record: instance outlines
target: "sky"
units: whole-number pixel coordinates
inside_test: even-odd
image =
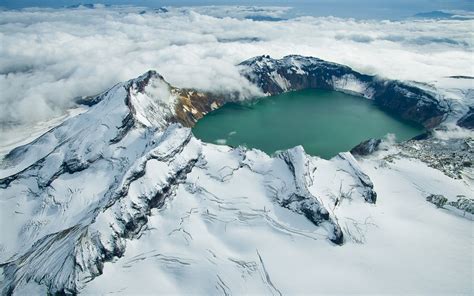
[[[150,0],[138,0],[134,1],[126,0],[103,0],[99,1],[57,0],[0,0],[0,6],[8,8],[21,8],[34,6],[41,7],[61,7],[68,6],[80,3],[95,3],[143,6],[151,7],[172,6],[227,5],[279,6],[290,6],[294,7],[294,14],[300,15],[327,16],[329,15],[341,17],[387,19],[397,19],[411,16],[419,12],[424,12],[438,10],[474,10],[474,1],[468,0],[360,0],[356,1],[350,0],[273,0],[223,0],[219,1],[213,0],[166,0],[162,1]]]
[[[269,55],[277,59],[290,54],[313,56],[347,65],[360,72],[382,76],[393,79],[412,80],[434,84],[444,77],[452,75],[474,76],[473,62],[474,28],[473,12],[461,12],[467,19],[463,20],[412,19],[394,20],[337,17],[313,15],[297,16],[291,7],[202,6],[170,7],[168,13],[157,13],[151,8],[130,6],[108,7],[96,5],[94,9],[82,8],[37,8],[0,10],[0,121],[0,142],[6,143],[9,137],[18,133],[16,129],[30,129],[38,124],[65,115],[67,110],[75,107],[75,98],[99,93],[119,82],[134,78],[151,69],[158,71],[168,82],[178,87],[192,87],[209,91],[237,91],[246,96],[255,95],[252,89],[239,74],[237,64],[256,55]],[[432,3],[418,11],[434,10],[434,3],[449,6],[452,1],[422,1],[416,3]],[[280,21],[255,21],[261,17],[284,19]],[[19,0],[13,3],[34,3]],[[457,9],[465,2],[459,1]],[[374,3],[367,0],[360,3]],[[324,4],[330,1],[317,1]]]

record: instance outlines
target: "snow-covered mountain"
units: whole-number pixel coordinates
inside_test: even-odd
[[[81,99],[81,103],[89,106],[86,112],[70,118],[30,143],[12,150],[2,161],[0,173],[0,221],[3,230],[0,242],[1,289],[3,294],[73,293],[177,293],[222,294],[240,293],[281,294],[304,292],[389,292],[450,291],[465,293],[471,290],[472,269],[468,261],[472,222],[472,183],[470,167],[460,167],[460,178],[454,179],[410,150],[417,143],[397,146],[371,142],[368,155],[357,159],[347,151],[328,161],[305,153],[301,146],[269,156],[260,151],[241,147],[234,148],[204,143],[193,137],[189,126],[208,112],[229,101],[240,99],[237,94],[213,94],[170,86],[157,72],[150,71],[139,77],[117,85],[97,96]],[[289,56],[280,61],[261,56],[241,63],[242,73],[269,94],[309,87],[331,88],[353,91],[382,102],[403,96],[404,106],[420,116],[420,121],[429,126],[441,120],[449,110],[444,99],[417,87],[358,74],[346,67],[312,58]],[[425,200],[432,195],[443,196],[445,203],[438,208]],[[403,273],[406,267],[414,274],[425,273],[416,278]],[[437,259],[437,268],[424,269]],[[428,250],[436,242],[437,252]],[[464,152],[469,157],[472,146]],[[398,282],[390,282],[395,275]]]

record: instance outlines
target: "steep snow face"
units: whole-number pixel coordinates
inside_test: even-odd
[[[285,78],[275,71],[273,73],[272,71],[270,75],[273,81],[275,81],[278,86],[282,91],[286,91],[290,90],[290,84]]]
[[[147,127],[160,126],[166,126],[167,124],[166,120],[171,116],[175,114],[174,109],[177,99],[176,95],[171,93],[171,86],[162,79],[151,79],[141,90],[137,82],[132,83],[130,90],[130,103],[134,108],[136,120]],[[154,116],[150,116],[150,114],[157,114]]]

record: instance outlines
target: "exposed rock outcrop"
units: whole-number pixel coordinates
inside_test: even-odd
[[[474,215],[474,199],[472,198],[468,198],[464,196],[458,196],[458,198],[456,201],[452,201],[448,202],[448,205],[452,206],[463,212],[470,213],[468,214]]]
[[[457,121],[457,124],[462,127],[469,129],[474,129],[474,108],[471,107],[467,113]]]
[[[426,197],[426,199],[429,202],[433,204],[438,208],[443,208],[454,212],[471,220],[474,218],[474,199],[470,198],[466,198],[465,196],[457,196],[457,199],[449,201],[445,196],[438,194],[432,194]]]
[[[351,153],[355,156],[366,156],[371,154],[377,150],[379,146],[382,141],[381,139],[371,139],[364,141],[359,144],[350,150]]]
[[[401,155],[405,157],[413,157],[421,160],[430,166],[439,170],[451,177],[457,179],[461,179],[463,174],[468,176],[468,178],[473,178],[474,174],[474,166],[473,162],[474,148],[474,139],[470,137],[462,138],[439,139],[433,135],[428,134],[424,137],[400,143],[396,145],[401,148]]]
[[[447,203],[448,199],[442,195],[430,194],[432,195],[427,196],[426,199],[427,201],[432,203],[438,207],[439,208],[441,208]]]

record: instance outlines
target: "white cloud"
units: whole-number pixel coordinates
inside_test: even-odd
[[[157,69],[172,85],[216,91],[246,90],[247,95],[255,92],[238,73],[235,64],[252,56],[266,54],[276,57],[292,54],[310,55],[349,65],[360,71],[396,78],[436,83],[441,77],[452,75],[474,75],[472,52],[474,36],[472,32],[473,21],[440,20],[372,21],[358,21],[351,19],[306,17],[278,22],[259,22],[245,18],[259,16],[277,18],[283,15],[285,8],[207,7],[193,9],[177,8],[165,13],[148,10],[140,15],[144,8],[123,7],[92,9],[33,9],[0,11],[0,127],[4,130],[12,125],[26,126],[62,115],[72,106],[74,97],[95,94],[117,83],[137,76],[150,69]],[[224,17],[231,14],[237,18]]]

